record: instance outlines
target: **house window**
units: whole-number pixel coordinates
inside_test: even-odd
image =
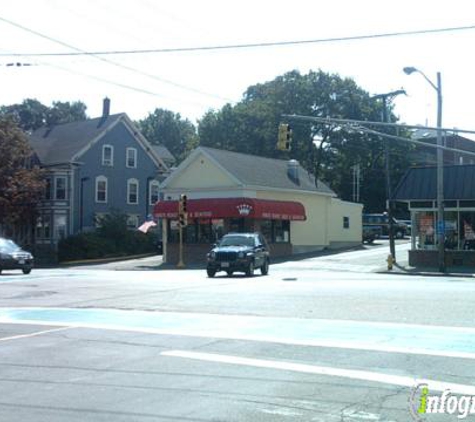
[[[50,227],[51,225],[51,216],[49,215],[43,215],[38,218],[36,228],[36,238],[39,239],[49,239],[51,235]]]
[[[57,239],[61,239],[66,237],[66,225],[67,219],[66,215],[54,215],[54,230],[55,238]]]
[[[105,166],[113,166],[113,155],[114,149],[113,151],[113,146],[109,145],[103,145],[102,150],[102,165]]]
[[[155,181],[151,181],[149,187],[149,203],[150,205],[154,205],[159,199],[159,182]]]
[[[138,204],[138,199],[139,183],[137,179],[129,179],[127,182],[127,203],[130,204]]]
[[[60,176],[55,178],[55,199],[58,200],[65,200],[66,198],[66,177],[62,176]]]
[[[104,176],[99,176],[97,177],[96,178],[95,199],[96,203],[107,203],[107,178]]]
[[[126,151],[126,167],[131,168],[136,168],[137,166],[137,150],[134,148],[127,148]]]
[[[128,215],[127,222],[127,228],[130,229],[136,229],[139,225],[139,216],[137,215]]]
[[[45,200],[51,200],[52,198],[52,187],[51,178],[49,177],[48,176],[45,180]]]
[[[345,216],[344,218],[343,216],[343,228],[345,229],[349,229],[350,227],[350,218]]]

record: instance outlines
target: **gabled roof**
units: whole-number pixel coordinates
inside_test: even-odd
[[[164,160],[169,162],[170,163],[175,163],[176,161],[175,157],[174,157],[168,149],[168,148],[163,145],[158,145],[152,144],[152,149]]]
[[[191,153],[190,155],[165,181],[163,185],[166,189],[167,184],[182,170],[187,167],[190,163],[198,154],[202,153],[208,157],[231,176],[235,180],[243,186],[248,186],[274,188],[286,190],[308,191],[322,193],[333,196],[337,195],[326,184],[320,181],[318,183],[318,189],[315,185],[315,178],[302,167],[298,165],[299,180],[298,181],[288,176],[288,161],[246,154],[200,146]]]
[[[394,199],[403,201],[414,200],[435,200],[437,188],[437,166],[430,167],[410,168],[400,181],[394,192]],[[447,200],[475,200],[475,165],[454,165],[450,166],[444,166],[444,198]]]
[[[101,117],[87,120],[57,125],[50,127],[43,127],[36,130],[30,135],[30,144],[38,156],[43,165],[49,165],[61,163],[69,163],[77,153],[87,146],[91,141],[98,138],[108,130],[112,126],[117,123],[124,113],[107,116],[106,120]]]
[[[92,145],[117,124],[122,121],[129,128],[130,132],[137,140],[156,163],[165,169],[169,168],[163,161],[157,153],[135,127],[133,123],[125,113],[118,114],[75,122],[40,128],[34,131],[29,138],[30,144],[37,155],[42,165],[46,166],[73,162]]]

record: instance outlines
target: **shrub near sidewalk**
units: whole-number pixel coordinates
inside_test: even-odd
[[[59,261],[65,261],[102,258],[121,256],[132,255],[156,251],[155,233],[151,231],[146,234],[135,230],[131,230],[127,228],[127,216],[117,212],[111,212],[111,214],[107,215],[100,220],[100,227],[93,232],[82,233],[65,238],[60,241],[58,247],[58,255]]]

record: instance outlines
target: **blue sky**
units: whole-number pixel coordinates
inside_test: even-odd
[[[134,119],[141,119],[158,107],[169,109],[195,121],[210,109],[218,109],[227,102],[238,102],[248,85],[267,81],[295,68],[303,72],[320,69],[355,79],[359,86],[373,94],[383,93],[404,87],[409,95],[396,99],[396,113],[407,123],[436,125],[436,91],[418,74],[407,76],[402,71],[403,66],[416,66],[435,82],[437,70],[441,72],[444,98],[443,126],[475,129],[472,101],[475,95],[471,55],[475,41],[475,29],[434,34],[250,49],[101,56],[34,57],[15,57],[7,55],[14,53],[54,53],[75,51],[71,47],[84,51],[155,49],[317,39],[475,25],[473,7],[469,0],[437,1],[431,3],[402,0],[395,2],[364,0],[303,1],[241,1],[181,0],[167,1],[137,0],[133,2],[105,0],[14,0],[0,0],[4,5],[0,17],[23,27],[15,26],[0,20],[1,43],[0,48],[0,104],[12,104],[31,97],[49,105],[53,100],[86,102],[90,117],[100,115],[103,96],[111,97],[113,113],[125,112]],[[18,61],[35,65],[26,67],[6,67],[7,63]],[[48,36],[50,40],[41,37],[33,32]]]

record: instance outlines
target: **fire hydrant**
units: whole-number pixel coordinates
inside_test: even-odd
[[[393,254],[389,254],[386,261],[387,263],[387,268],[388,270],[392,270],[393,269],[393,265],[395,261],[392,255]]]

